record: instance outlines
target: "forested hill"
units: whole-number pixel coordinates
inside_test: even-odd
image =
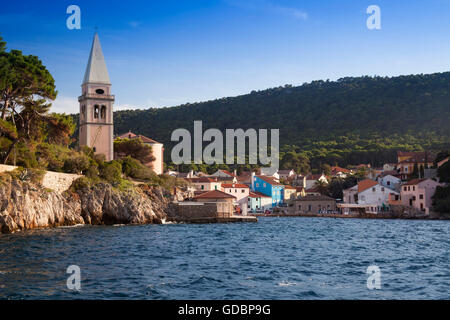
[[[192,130],[194,120],[203,120],[203,128],[217,128],[223,130],[227,128],[280,128],[280,144],[285,146],[283,150],[301,152],[314,161],[344,164],[371,162],[375,165],[394,159],[396,149],[444,149],[450,147],[450,72],[425,75],[414,75],[394,77],[370,77],[344,78],[337,81],[315,81],[295,87],[289,85],[260,91],[255,91],[245,95],[174,107],[119,111],[114,113],[115,133],[121,133],[131,130],[162,142],[170,149],[170,136],[172,131],[178,128],[185,128]]]

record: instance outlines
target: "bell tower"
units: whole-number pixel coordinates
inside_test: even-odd
[[[85,74],[82,86],[82,94],[78,99],[80,105],[79,128],[79,146],[85,145],[93,148],[95,154],[104,154],[107,161],[113,160],[113,105],[115,98],[111,93],[111,85],[100,43],[99,38],[97,33],[95,33]]]

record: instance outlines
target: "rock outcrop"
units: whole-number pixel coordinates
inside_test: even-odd
[[[10,233],[21,230],[83,224],[101,225],[122,224],[140,224],[161,223],[165,220],[170,209],[171,196],[158,187],[153,188],[145,186],[135,188],[131,191],[119,191],[107,184],[100,184],[91,189],[84,189],[76,193],[68,191],[62,194],[30,183],[10,178],[0,182],[0,233]]]

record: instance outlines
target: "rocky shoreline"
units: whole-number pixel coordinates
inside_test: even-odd
[[[0,185],[0,233],[10,233],[32,229],[85,224],[94,225],[135,224],[162,224],[172,209],[171,205],[172,199],[170,193],[158,187],[139,186],[130,191],[120,191],[107,184],[99,184],[91,189],[86,188],[76,192],[68,191],[59,193],[31,183],[10,178],[2,181]]]

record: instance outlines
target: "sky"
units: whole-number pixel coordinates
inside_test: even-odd
[[[314,80],[334,80],[347,76],[377,75],[388,76],[450,71],[450,0],[373,0],[369,1],[359,0],[223,0],[105,1],[55,0],[27,1],[5,1],[0,8],[0,34],[7,43],[8,49],[20,49],[26,54],[38,55],[55,79],[58,95],[52,110],[56,112],[75,113],[79,108],[77,98],[81,92],[81,86],[94,33],[98,32],[116,99],[115,110],[172,106],[238,95],[288,84],[297,85]],[[370,15],[366,11],[369,5],[378,5],[381,12],[381,30],[368,30],[366,22]],[[79,5],[81,12],[81,29],[68,30],[66,21],[71,14],[66,13],[68,5]]]

